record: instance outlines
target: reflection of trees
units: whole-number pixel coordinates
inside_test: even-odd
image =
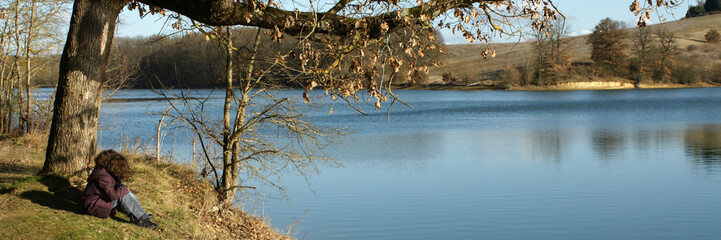
[[[378,164],[380,163],[397,167],[410,166],[423,166],[428,159],[438,158],[443,152],[445,134],[441,132],[430,132],[428,133],[412,133],[369,135],[357,135],[344,144],[336,145],[329,149],[327,149],[327,153],[344,164],[353,164],[358,163],[369,164]]]
[[[621,151],[623,146],[625,142],[625,137],[622,132],[605,130],[593,130],[592,135],[592,145],[598,156],[599,156],[603,159],[610,159],[617,155]]]
[[[641,150],[650,151],[656,151],[659,149],[667,148],[668,146],[680,141],[677,134],[670,130],[664,129],[646,129],[632,132],[631,134],[637,149]]]
[[[554,129],[552,130],[534,130],[530,132],[533,143],[532,148],[534,155],[540,155],[541,158],[545,160],[550,160],[556,163],[561,163],[561,148],[562,136],[559,129]]]
[[[721,167],[721,125],[696,125],[698,126],[693,126],[685,130],[684,141],[687,155],[693,157],[693,162],[699,166],[707,169],[710,168],[716,168]]]

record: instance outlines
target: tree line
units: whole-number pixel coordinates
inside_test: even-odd
[[[708,13],[713,13],[721,11],[721,0],[697,0],[697,4],[695,5],[690,5],[687,11],[685,16],[688,18],[694,17],[701,16]]]
[[[112,47],[105,81],[106,87],[141,88],[221,88],[225,85],[222,80],[225,66],[224,56],[225,52],[223,47],[212,41],[203,33],[197,31],[187,32],[183,31],[178,34],[167,36],[160,36],[116,38]],[[415,69],[410,75],[401,73],[407,73],[408,65],[400,66],[399,72],[393,72],[397,84],[411,83],[426,77],[427,69],[440,61],[443,38],[434,28],[423,30],[432,34],[434,44],[438,44],[438,48],[426,52],[421,56],[413,59],[414,66],[422,69]],[[298,43],[298,39],[288,36],[282,41],[273,41],[268,34],[261,34],[260,47],[254,56],[261,60],[256,64],[268,64],[265,60],[275,58],[278,52],[291,51]],[[293,78],[299,72],[284,68],[270,73],[265,83],[279,87],[287,87],[302,88],[306,79]],[[59,55],[44,56],[46,62],[56,62],[36,74],[32,84],[36,86],[54,86],[58,77],[57,61],[59,61]],[[400,58],[409,57],[401,47],[412,32],[402,29],[388,39],[388,52],[390,57]],[[234,42],[248,44],[255,36],[256,28],[236,27],[231,29]],[[240,51],[236,58],[248,59],[253,53],[248,45],[237,46]],[[295,58],[289,58],[287,64],[300,68],[300,62]],[[332,63],[331,59],[326,59],[320,62],[327,66]],[[422,38],[421,41],[430,43],[432,39]],[[247,64],[248,60],[240,63]]]
[[[721,35],[717,30],[711,29],[705,35],[705,43],[689,46],[685,49],[679,49],[676,35],[660,26],[629,28],[622,22],[607,18],[602,20],[594,27],[593,32],[584,38],[590,54],[591,63],[573,62],[574,54],[566,50],[570,48],[569,32],[562,22],[554,24],[554,28],[529,33],[532,45],[531,57],[526,66],[507,66],[499,81],[503,84],[510,86],[543,86],[572,81],[575,76],[587,77],[594,76],[605,78],[617,78],[630,80],[637,86],[641,84],[696,84],[704,82],[721,83],[719,67],[703,60],[695,51],[711,52],[721,40]]]
[[[696,84],[703,82],[721,82],[714,70],[719,66],[710,66],[693,56],[682,54],[677,43],[677,36],[673,33],[660,26],[655,26],[627,29],[622,22],[612,20],[607,18],[601,21],[595,28],[592,34],[587,37],[587,42],[590,46],[592,53],[591,57],[595,65],[595,74],[603,76],[614,76],[634,80],[635,84],[656,83]],[[686,52],[693,52],[695,44],[688,47]],[[707,38],[706,45],[717,43]],[[623,51],[629,47],[632,51]],[[710,30],[710,34],[716,30]]]

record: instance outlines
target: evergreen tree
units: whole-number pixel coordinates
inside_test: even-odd
[[[689,6],[685,17],[688,18],[694,17],[702,15],[705,11],[705,10],[704,6],[700,4],[701,5],[695,6],[696,5]]]
[[[721,11],[721,0],[707,0],[703,5],[706,12],[717,11]]]

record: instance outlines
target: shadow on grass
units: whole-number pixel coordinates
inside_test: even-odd
[[[20,197],[27,199],[36,204],[59,210],[62,210],[78,214],[85,214],[82,205],[82,190],[72,186],[68,180],[62,177],[54,176],[45,176],[37,181],[48,187],[48,191],[36,190],[32,190],[26,191],[20,194]]]
[[[126,213],[118,211],[119,212],[114,215],[111,214],[110,218],[116,221],[121,222],[128,223],[132,223]]]
[[[4,162],[0,162],[0,183],[10,183],[22,180],[28,176],[40,171],[40,168],[32,165],[28,163],[22,164],[24,163]]]
[[[0,186],[0,195],[3,194],[8,194],[8,193],[12,192],[13,188],[11,187]]]

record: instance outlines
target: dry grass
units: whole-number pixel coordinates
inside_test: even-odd
[[[39,172],[42,166],[40,159],[44,159],[44,150],[46,143],[46,139],[39,135],[28,135],[20,137],[11,137],[1,140],[2,144],[0,144],[0,186],[5,186],[12,182],[19,181],[29,176]]]
[[[155,215],[154,219],[161,227],[157,230],[151,230],[134,226],[128,222],[129,218],[121,213],[114,219],[101,219],[84,214],[81,204],[83,181],[75,179],[71,180],[56,176],[40,176],[32,175],[39,171],[43,163],[44,138],[40,136],[27,136],[18,138],[9,138],[0,141],[0,220],[0,239],[209,239],[289,239],[271,228],[267,223],[236,208],[222,208],[215,199],[215,194],[210,183],[197,178],[198,174],[190,167],[168,162],[156,162],[147,157],[131,153],[124,153],[130,158],[134,176],[126,183],[139,199],[147,210]]]
[[[532,66],[534,59],[533,44],[521,41],[513,43],[445,45],[445,54],[442,61],[443,65],[438,68],[432,68],[427,80],[429,84],[441,84],[441,76],[445,73],[452,73],[454,77],[459,78],[459,84],[470,85],[481,83],[490,80],[496,81],[502,78],[504,68],[509,67],[523,68],[527,66]],[[721,45],[705,43],[705,33],[712,29],[721,30],[721,14],[717,14],[687,19],[649,26],[652,32],[657,28],[662,28],[675,34],[676,45],[678,50],[677,59],[682,62],[688,59],[694,59],[703,64],[704,69],[711,71],[721,66]],[[568,52],[573,55],[572,62],[577,64],[591,63],[590,54],[590,48],[586,43],[586,36],[568,37],[569,45]],[[483,59],[480,53],[488,47],[495,50],[497,54],[496,58]],[[626,39],[627,55],[632,57],[632,39]],[[634,27],[626,30],[629,36],[637,31]],[[585,75],[584,73],[578,72],[576,74]]]

